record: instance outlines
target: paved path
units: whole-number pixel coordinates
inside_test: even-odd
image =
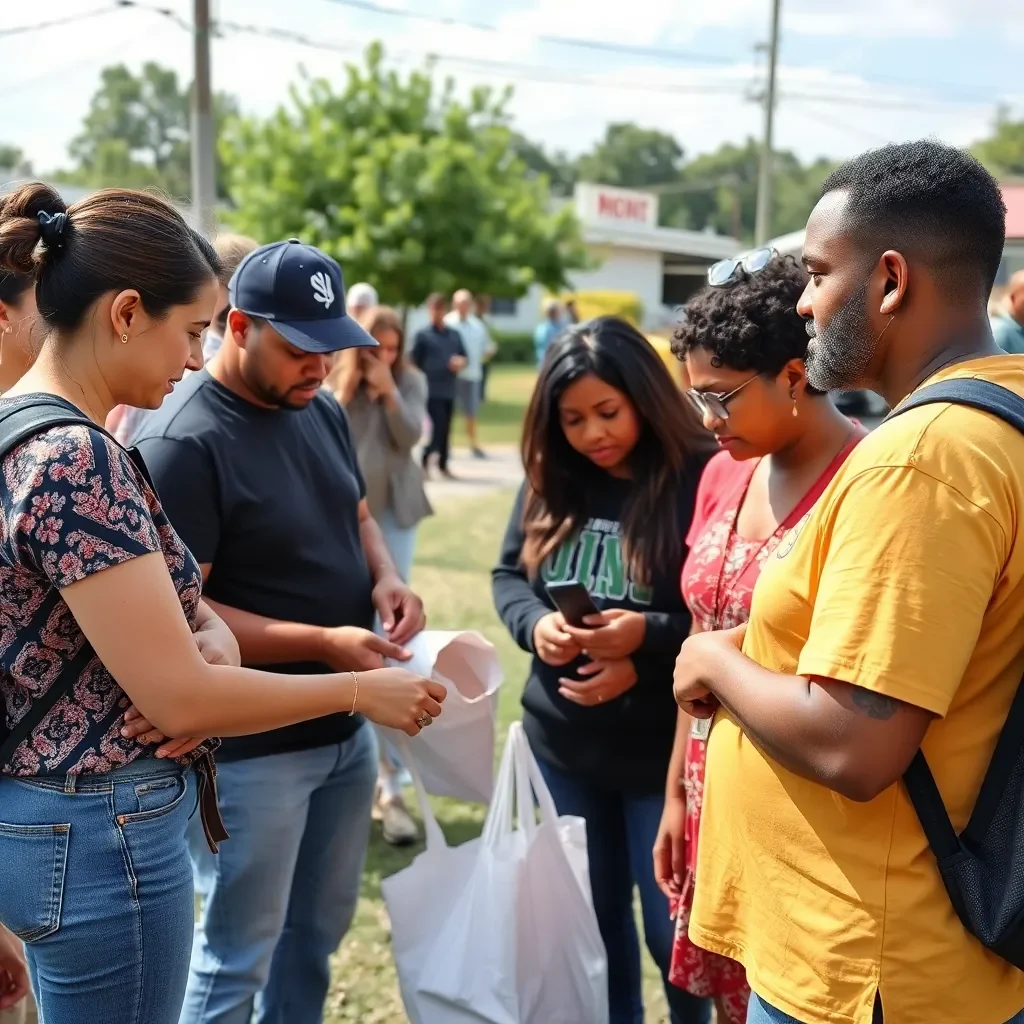
[[[431,500],[441,502],[457,498],[473,497],[503,489],[516,489],[523,478],[519,449],[511,446],[493,446],[487,448],[487,459],[475,459],[467,449],[454,449],[448,466],[456,479],[451,480],[445,479],[434,469],[426,485],[428,495]]]

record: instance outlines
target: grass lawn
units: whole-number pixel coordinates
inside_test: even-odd
[[[413,584],[426,602],[432,627],[478,630],[497,647],[505,675],[500,707],[501,733],[519,716],[519,697],[529,658],[515,646],[493,612],[489,573],[503,533],[513,496],[508,491],[444,504],[420,529]],[[399,996],[389,942],[389,926],[380,891],[380,880],[408,864],[421,847],[399,851],[383,843],[375,826],[355,922],[333,962],[333,982],[324,1020],[329,1024],[398,1024],[406,1019]],[[486,422],[495,432],[484,439],[515,441],[515,437],[497,432],[512,425],[508,413],[500,411],[514,404],[514,395],[529,391],[531,375],[520,369],[500,367],[492,381],[498,412]],[[478,836],[485,809],[438,798],[433,807],[451,844]],[[648,1024],[664,1024],[668,1016],[652,962],[645,961]]]
[[[526,406],[530,398],[536,377],[536,370],[531,366],[500,364],[492,368],[487,387],[487,401],[481,406],[478,423],[481,444],[518,444]],[[453,443],[459,447],[467,443],[463,422],[460,416],[456,415],[452,437]]]

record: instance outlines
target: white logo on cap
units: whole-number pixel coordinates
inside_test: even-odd
[[[334,302],[335,298],[331,282],[328,276],[323,272],[317,272],[311,276],[310,280],[313,288],[314,296],[315,300],[324,304],[325,309],[329,309]]]

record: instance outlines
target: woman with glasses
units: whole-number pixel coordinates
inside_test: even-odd
[[[681,581],[683,598],[692,614],[693,632],[733,628],[748,620],[753,588],[762,565],[805,517],[836,471],[866,431],[837,411],[830,398],[808,386],[804,365],[808,336],[796,307],[808,279],[794,259],[764,249],[710,268],[709,287],[692,299],[673,337],[672,351],[683,360],[691,385],[688,396],[723,450],[708,463],[700,484]],[[704,781],[706,722],[697,723],[680,711],[667,783],[665,808],[654,851],[656,877],[675,909],[677,927],[669,979],[692,994],[715,997],[720,1024],[743,1024],[749,992],[742,965],[694,946],[687,937]]]

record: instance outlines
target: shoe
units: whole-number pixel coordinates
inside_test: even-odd
[[[441,470],[441,474],[446,480],[453,481],[457,480],[458,478],[451,470],[446,467]]]
[[[405,846],[416,842],[419,838],[419,828],[408,812],[402,799],[399,797],[381,805],[382,821],[382,834],[385,842],[393,846]]]
[[[474,448],[472,451],[473,457],[479,460],[483,460],[487,458],[486,453],[482,449],[478,448]]]

